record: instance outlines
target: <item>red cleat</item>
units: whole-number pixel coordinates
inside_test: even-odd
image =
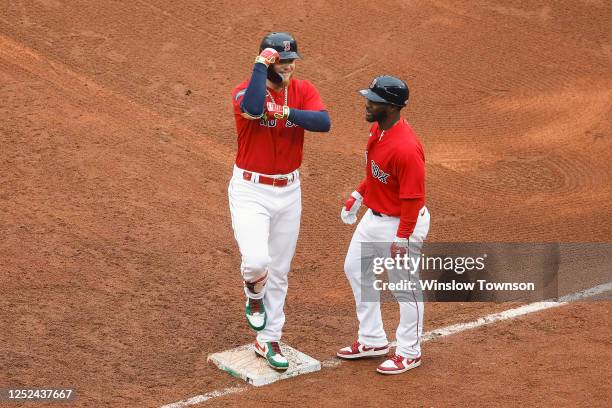
[[[378,347],[369,347],[362,344],[357,341],[350,346],[344,347],[337,352],[337,357],[345,359],[357,359],[361,358],[381,356],[387,354],[389,350],[389,345]]]
[[[421,363],[421,359],[420,357],[412,359],[395,354],[381,364],[379,366],[376,371],[382,374],[399,374],[414,368],[418,367]]]

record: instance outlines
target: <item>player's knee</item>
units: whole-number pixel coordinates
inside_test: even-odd
[[[345,258],[344,267],[344,271],[347,276],[350,277],[354,275],[356,270],[360,267],[360,262],[356,262],[355,260],[348,257]]]
[[[413,303],[417,300],[414,294],[408,291],[402,290],[393,290],[392,293],[397,302],[402,303]]]
[[[346,256],[344,261],[344,265],[343,267],[346,274],[348,274],[349,268],[350,268],[351,260],[348,256]]]
[[[262,276],[267,273],[268,266],[269,262],[269,257],[266,255],[251,255],[243,257],[241,269],[242,271],[243,278],[246,282],[250,282],[254,281],[258,279]]]

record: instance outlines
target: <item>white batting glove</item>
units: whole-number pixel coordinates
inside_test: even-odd
[[[363,198],[359,192],[353,191],[341,211],[341,218],[344,223],[350,225],[355,223],[357,219],[357,213],[363,201]]]

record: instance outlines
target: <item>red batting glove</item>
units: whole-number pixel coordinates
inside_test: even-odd
[[[359,192],[355,191],[350,195],[341,211],[341,217],[342,221],[346,224],[354,224],[357,219],[357,214],[360,207],[363,201],[363,198]]]
[[[261,63],[267,66],[267,67],[280,61],[280,55],[275,49],[271,48],[267,48],[262,50],[260,54],[255,58],[255,63]]]
[[[399,255],[400,257],[404,257],[408,252],[409,240],[408,238],[404,238],[396,237],[390,248],[390,253],[392,258],[394,258]]]
[[[269,101],[266,105],[266,115],[269,120],[274,119],[287,119],[291,109],[287,106],[279,105]]]

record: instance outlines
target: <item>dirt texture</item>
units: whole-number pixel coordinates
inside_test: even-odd
[[[276,2],[273,11],[269,2],[136,0],[132,1],[0,0],[0,381],[0,387],[74,387],[78,394],[73,407],[152,407],[241,383],[207,363],[206,355],[254,340],[245,322],[239,254],[231,230],[226,191],[235,155],[235,135],[230,90],[249,75],[260,38],[269,31],[287,30],[297,37],[304,59],[297,63],[297,76],[311,80],[319,89],[333,121],[330,134],[307,134],[303,167],[303,217],[286,306],[285,341],[320,360],[328,359],[357,336],[353,297],[341,267],[353,229],[340,223],[340,205],[363,176],[363,152],[368,132],[363,100],[357,92],[379,74],[391,73],[407,80],[412,94],[405,113],[424,145],[427,161],[427,204],[433,217],[429,241],[612,242],[612,107],[612,8],[607,1],[430,1]],[[376,376],[372,362],[357,362],[206,403],[221,406],[281,404],[315,406],[382,406],[401,401],[402,406],[602,406],[611,396],[610,302],[575,304],[425,344],[423,368],[390,379]],[[486,303],[428,303],[425,330],[474,319],[513,305]],[[398,319],[396,304],[384,304],[386,327],[391,338]]]

